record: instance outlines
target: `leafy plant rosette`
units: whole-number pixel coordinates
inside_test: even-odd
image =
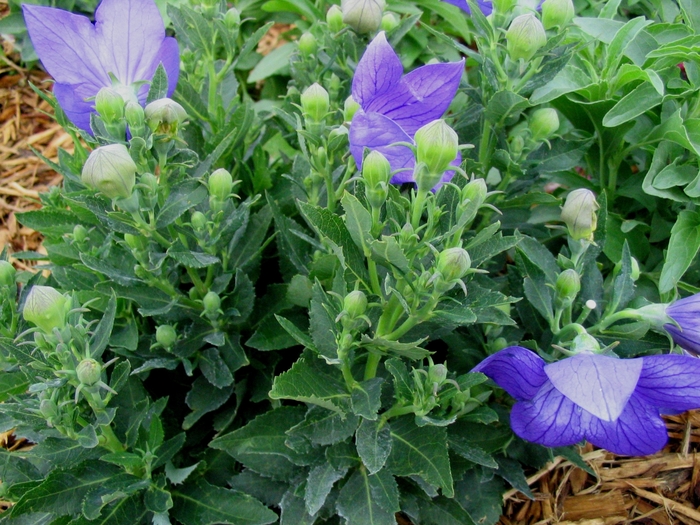
[[[698,228],[698,35],[700,10],[694,1],[636,3],[619,14],[620,0],[575,8],[569,0],[546,0],[540,5],[499,2],[373,2],[252,2],[229,9],[222,3],[167,5],[173,38],[152,0],[102,0],[94,19],[48,7],[24,5],[24,19],[38,57],[55,80],[52,96],[36,88],[73,140],[73,150],[44,161],[65,177],[63,185],[42,196],[42,209],[21,214],[22,223],[44,234],[46,253],[4,253],[0,265],[1,316],[0,427],[32,445],[1,455],[2,496],[11,504],[0,523],[63,524],[395,524],[399,511],[417,525],[486,524],[499,521],[502,494],[511,486],[532,498],[523,469],[540,467],[558,454],[587,469],[573,446],[585,440],[621,455],[648,455],[663,449],[668,438],[661,415],[700,407]],[[275,21],[294,22],[283,44],[262,57],[255,49]],[[37,261],[39,273],[15,272],[10,257]]]

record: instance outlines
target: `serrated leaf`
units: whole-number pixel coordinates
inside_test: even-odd
[[[218,388],[224,388],[230,386],[234,380],[231,372],[222,358],[217,348],[210,347],[200,352],[199,366],[207,380],[213,385]],[[222,343],[224,342],[222,337]]]
[[[496,460],[498,464],[498,469],[496,473],[507,481],[511,486],[519,491],[527,497],[532,500],[534,497],[527,483],[522,466],[520,464],[517,460],[510,458],[499,456]]]
[[[339,313],[334,310],[329,298],[319,282],[315,282],[312,288],[312,297],[309,310],[310,324],[310,332],[315,346],[323,357],[330,363],[338,363],[336,333],[337,329],[335,321],[335,316]]]
[[[396,482],[388,471],[384,470],[377,474],[370,476],[364,471],[358,468],[341,489],[336,505],[338,513],[352,525],[396,525],[394,514],[399,510],[398,492]]]
[[[165,202],[157,214],[156,222],[156,226],[159,230],[169,225],[191,208],[199,204],[207,198],[208,192],[205,186],[196,180],[187,180],[172,187]]]
[[[159,63],[151,80],[146,101],[146,104],[167,97],[168,87],[168,78],[167,73],[162,63]]]
[[[0,402],[2,402],[9,398],[10,396],[20,394],[26,391],[29,385],[29,381],[23,372],[18,371],[16,372],[0,372]]]
[[[366,247],[374,240],[371,235],[372,223],[372,218],[369,212],[355,196],[345,191],[341,200],[341,203],[345,212],[344,220],[347,228],[353,240],[358,247],[365,252]]]
[[[287,434],[291,436],[299,435],[302,436],[314,444],[321,445],[329,445],[343,441],[352,436],[355,432],[359,423],[359,417],[351,413],[343,415],[335,411],[328,410],[317,405],[312,405],[306,415],[304,420],[290,429]]]
[[[196,379],[186,397],[186,403],[193,411],[186,416],[183,422],[183,429],[187,430],[193,426],[202,416],[222,406],[229,398],[233,392],[233,386],[218,388],[212,385],[205,377],[201,376]]]
[[[169,460],[165,467],[165,473],[168,480],[175,485],[179,485],[183,483],[190,475],[199,466],[200,462],[195,463],[195,464],[188,467],[180,468],[176,468]]]
[[[363,463],[370,474],[374,474],[380,471],[384,466],[392,448],[392,439],[389,426],[385,425],[379,428],[379,422],[362,419],[356,434],[355,440],[357,451]]]
[[[462,436],[451,434],[449,437],[449,443],[450,449],[469,461],[486,467],[495,469],[498,468],[498,464],[492,456],[478,446],[468,441]]]
[[[673,290],[696,256],[700,247],[700,212],[684,210],[679,213],[678,218],[672,229],[665,260],[659,282],[659,292],[663,294]]]
[[[361,416],[366,419],[373,420],[377,420],[377,413],[381,406],[381,389],[384,379],[380,377],[374,377],[374,378],[357,383],[353,387],[351,395],[351,403],[353,412],[357,415]]]
[[[316,514],[324,504],[328,495],[337,481],[344,477],[348,469],[337,469],[327,463],[315,467],[311,469],[307,478],[304,499],[307,511],[312,516]]]

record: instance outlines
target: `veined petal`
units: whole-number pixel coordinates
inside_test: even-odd
[[[637,385],[643,365],[642,359],[620,359],[604,356],[584,353],[576,355],[548,365],[544,369],[547,376],[556,388],[566,397],[593,415],[606,421],[613,421],[619,417]]]
[[[88,18],[59,9],[24,4],[22,8],[29,35],[39,58],[50,75],[59,83],[70,85],[86,83],[95,86],[107,86],[111,84],[107,70],[102,63],[94,27]]]
[[[354,116],[350,126],[349,135],[350,149],[360,170],[362,166],[363,154],[365,146],[371,150],[377,150],[383,154],[390,163],[392,170],[413,166],[414,162],[413,152],[406,146],[389,146],[398,142],[412,142],[411,138],[396,124],[386,117],[377,113],[366,113],[359,108]],[[405,173],[413,173],[409,171]]]
[[[489,377],[518,401],[530,400],[534,398],[542,386],[547,380],[544,361],[533,352],[525,348],[517,346],[513,346],[504,349],[487,358],[471,371],[483,373]]]
[[[619,418],[614,421],[603,421],[592,416],[589,420],[585,439],[596,445],[617,454],[628,455],[645,455],[652,454],[662,449],[668,440],[667,430],[657,410],[648,404],[635,393],[629,400]]]
[[[412,137],[420,127],[441,117],[447,109],[452,101],[458,88],[464,68],[464,60],[456,62],[426,65],[416,69],[403,77],[396,89],[374,98],[365,110],[381,113],[392,119],[404,129]]]
[[[656,355],[643,357],[643,367],[634,395],[644,399],[648,403],[662,412],[673,411],[682,411],[700,408],[700,360],[694,357],[679,355]]]
[[[140,80],[150,80],[160,60],[156,61],[161,52],[161,46],[165,37],[165,30],[162,18],[153,0],[103,0],[95,12],[95,29],[97,41],[100,49],[101,60],[109,72],[113,73],[121,83],[127,85]]]
[[[546,382],[531,401],[520,401],[514,405],[511,412],[510,421],[512,430],[523,439],[550,447],[554,447],[571,445],[580,441],[584,438],[584,428],[582,424],[582,410],[557,390],[550,382]]]
[[[98,90],[92,90],[90,86],[73,86],[60,83],[54,83],[53,92],[59,105],[71,122],[81,129],[88,131],[90,130],[90,115],[93,111],[94,105],[94,101],[86,101],[85,99],[96,94]]]
[[[491,15],[492,10],[492,2],[488,0],[476,0],[479,7],[485,16]],[[471,11],[468,4],[466,0],[442,0],[456,6],[465,11],[466,13],[471,14]]]
[[[151,79],[158,65],[162,63],[168,78],[168,97],[170,97],[175,90],[179,77],[179,66],[180,64],[178,42],[172,37],[166,37],[162,43],[159,52],[154,59],[151,70],[146,78]],[[138,100],[144,106],[150,86],[150,85],[143,85],[138,92]]]
[[[373,99],[390,91],[398,85],[403,73],[403,67],[400,60],[387,40],[384,32],[380,32],[370,43],[358,64],[353,78],[352,89],[352,97],[366,110]]]
[[[675,326],[667,323],[663,328],[667,331],[677,345],[691,353],[700,354],[700,329],[695,329],[690,326],[684,326],[681,330]]]

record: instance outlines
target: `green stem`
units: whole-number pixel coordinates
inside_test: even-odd
[[[386,423],[389,419],[412,413],[415,411],[416,407],[413,405],[404,406],[398,405],[394,405],[394,406],[382,414],[381,418],[378,424],[378,429],[381,429]]]
[[[484,120],[481,140],[479,146],[479,162],[482,168],[484,175],[487,173],[487,169],[490,162],[490,152],[491,130],[491,124]]]
[[[415,198],[412,204],[412,212],[411,225],[415,231],[418,229],[422,215],[425,199],[427,195],[427,191],[423,190],[417,190],[415,194]]]
[[[103,447],[115,453],[124,451],[126,447],[122,444],[114,433],[112,429],[109,425],[100,425],[100,429],[102,433],[101,437],[104,438],[104,442],[100,443]]]
[[[604,318],[598,323],[589,329],[589,332],[595,332],[599,333],[602,332],[611,325],[618,321],[628,319],[642,319],[638,311],[633,309],[625,309]]]
[[[380,297],[383,297],[379,280],[376,262],[373,260],[368,258],[368,269],[369,271],[372,290],[374,294]]]
[[[378,366],[381,360],[381,354],[373,353],[369,353],[368,355],[363,379],[366,381],[375,377],[377,372]]]

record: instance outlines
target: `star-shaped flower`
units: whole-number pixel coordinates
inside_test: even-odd
[[[95,12],[95,25],[86,17],[58,9],[24,4],[23,11],[30,38],[43,65],[55,80],[54,93],[59,104],[70,120],[79,128],[90,131],[90,113],[94,112],[94,101],[90,100],[104,87],[115,87],[126,101],[137,100],[144,105],[148,91],[148,85],[133,83],[151,80],[160,62],[168,75],[168,95],[174,91],[179,76],[179,50],[175,38],[166,37],[163,21],[153,0],[103,0]],[[110,73],[119,84],[114,85]]]
[[[416,161],[410,147],[391,145],[399,142],[412,143],[415,132],[422,126],[440,118],[449,106],[457,90],[464,68],[464,61],[424,65],[405,75],[401,61],[387,41],[384,32],[380,32],[371,42],[358,64],[352,83],[352,96],[360,107],[353,116],[349,132],[350,148],[359,169],[362,165],[364,147],[381,152],[388,159],[392,169],[410,168],[398,173],[391,179],[392,183],[413,182],[412,171]],[[446,172],[444,181],[450,179],[454,172]],[[462,160],[458,158],[456,165]]]
[[[581,353],[548,365],[536,354],[522,347],[514,346],[505,349],[487,358],[473,370],[487,375],[517,400],[511,411],[511,426],[514,432],[523,439],[551,447],[571,445],[585,439],[598,446],[618,454],[629,455],[645,455],[655,453],[664,447],[668,438],[666,428],[660,414],[676,413],[700,407],[700,360],[693,357],[680,355],[658,355],[629,359],[621,359],[593,353]]]

